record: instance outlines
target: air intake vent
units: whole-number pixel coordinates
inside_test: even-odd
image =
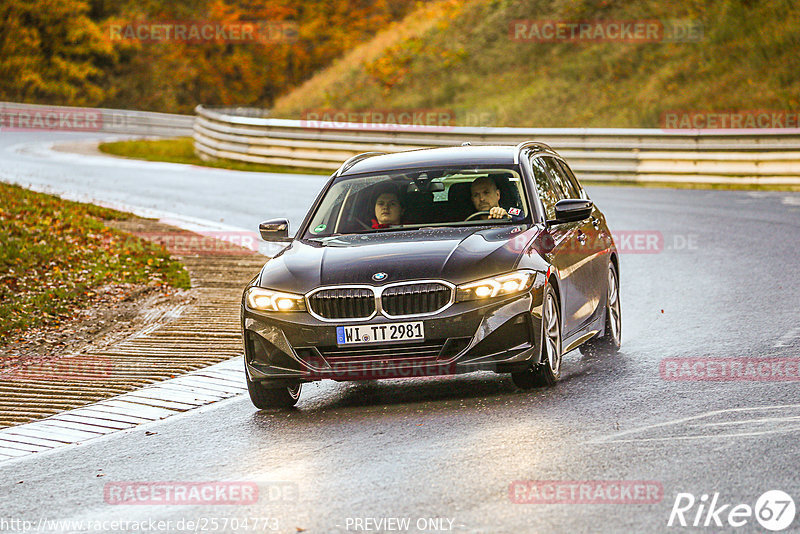
[[[308,298],[312,310],[318,315],[327,319],[362,319],[370,317],[375,311],[375,297],[371,290],[364,288],[343,288],[341,289],[327,289],[316,292]]]
[[[451,288],[439,283],[417,283],[390,287],[385,289],[382,294],[382,308],[387,315],[394,316],[401,316],[433,313],[443,309],[451,300]]]

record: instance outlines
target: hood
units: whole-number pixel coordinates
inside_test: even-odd
[[[539,227],[526,225],[492,228],[442,228],[346,235],[328,239],[326,243],[310,240],[297,240],[265,264],[259,280],[259,286],[300,293],[305,293],[319,286],[346,284],[382,285],[395,282],[419,279],[442,279],[458,284],[514,269],[528,242],[536,236]],[[377,282],[371,277],[378,272],[387,273],[386,279]]]

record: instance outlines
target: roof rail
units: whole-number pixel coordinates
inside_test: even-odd
[[[543,151],[556,152],[548,145],[540,142],[532,141],[525,141],[520,143],[515,146],[514,164],[519,164],[519,157],[522,151],[527,148],[535,148]]]
[[[371,151],[373,152],[367,152],[356,155],[346,160],[336,171],[333,176],[338,176],[350,169],[354,165],[358,162],[367,158],[380,155],[384,155],[387,153],[383,152]]]

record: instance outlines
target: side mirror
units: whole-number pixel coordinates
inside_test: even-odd
[[[547,221],[550,224],[558,224],[585,220],[591,216],[593,209],[593,203],[591,200],[579,199],[564,199],[557,202],[555,206],[555,220]]]
[[[266,241],[277,242],[287,242],[292,240],[288,237],[289,223],[288,219],[273,219],[260,223],[259,227],[261,238]]]

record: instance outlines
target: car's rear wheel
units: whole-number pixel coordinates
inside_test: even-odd
[[[561,374],[560,370],[562,357],[561,320],[557,296],[552,286],[548,285],[542,307],[542,336],[541,340],[542,360],[541,364],[536,363],[524,371],[512,373],[512,379],[516,386],[525,389],[542,386],[551,386],[557,382]]]
[[[253,404],[259,409],[278,408],[286,408],[294,406],[299,400],[302,387],[301,382],[290,386],[283,385],[276,387],[269,387],[269,383],[251,381],[248,377],[247,382],[249,395]]]
[[[619,292],[619,278],[616,268],[613,263],[609,263],[607,294],[607,300],[605,314],[605,324],[603,336],[592,338],[580,347],[582,354],[586,355],[590,355],[598,353],[615,353],[619,351],[621,346],[621,306]]]

